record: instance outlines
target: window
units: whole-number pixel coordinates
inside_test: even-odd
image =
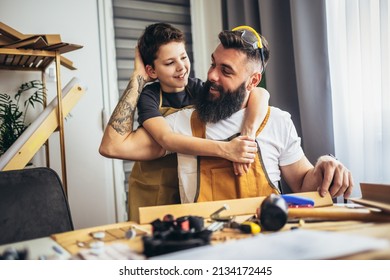
[[[118,82],[118,86],[119,96],[123,93],[127,85],[134,66],[134,50],[138,40],[146,26],[158,22],[167,22],[184,31],[186,38],[187,45],[186,46],[189,58],[193,64],[191,24],[190,0],[162,0],[144,1],[122,0],[112,0],[113,8],[115,39],[116,59]],[[125,182],[123,183],[127,192],[128,180],[133,164],[131,161],[124,161]],[[192,77],[195,72],[192,70]]]
[[[361,182],[390,183],[390,175],[388,171],[390,164],[390,58],[390,6],[387,0],[374,1],[366,0],[351,1],[345,0],[326,1],[328,29],[328,43],[331,79],[336,156],[345,163],[353,173],[355,186]]]

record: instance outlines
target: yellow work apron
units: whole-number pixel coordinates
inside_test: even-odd
[[[175,152],[164,157],[149,161],[141,161],[135,162],[129,178],[128,197],[128,220],[139,222],[139,207],[173,204],[180,203],[179,186],[177,168],[177,156]],[[184,108],[162,107],[162,93],[160,90],[160,101],[159,110],[163,117],[176,112]],[[188,90],[186,89],[188,94],[190,94]]]
[[[272,184],[265,169],[261,154],[260,148],[258,145],[258,152],[254,162],[251,165],[249,170],[246,174],[239,176],[235,176],[232,162],[222,158],[212,157],[198,156],[198,173],[197,192],[195,198],[196,202],[210,201],[231,199],[263,196],[267,196],[273,193],[280,194],[279,189]],[[196,111],[194,111],[191,117],[191,126],[193,136],[205,138],[205,124],[201,122]],[[269,118],[270,111],[269,109],[265,119],[257,131],[256,135],[259,134],[266,124]]]

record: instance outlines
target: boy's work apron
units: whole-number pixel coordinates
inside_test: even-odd
[[[221,200],[242,198],[262,196],[267,196],[273,193],[280,194],[279,189],[273,185],[269,178],[264,166],[259,145],[258,146],[258,152],[247,173],[240,176],[235,176],[232,162],[223,158],[215,157],[198,156],[198,173],[197,192],[195,198],[196,202]],[[191,125],[193,136],[205,138],[205,124],[201,122],[196,111],[194,111],[191,117]],[[268,121],[270,110],[268,112],[263,122],[257,131],[256,136],[260,133]]]
[[[129,221],[134,221],[139,222],[139,207],[173,204],[177,204],[180,203],[179,187],[177,167],[177,153],[173,153],[161,158],[149,161],[139,161],[135,162],[129,178],[128,195],[128,217]],[[160,90],[160,100],[159,111],[164,117],[183,109],[183,108],[162,107],[162,93]]]

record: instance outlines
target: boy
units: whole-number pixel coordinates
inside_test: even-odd
[[[147,27],[138,42],[138,49],[143,61],[143,65],[137,51],[135,61],[135,69],[131,80],[125,93],[121,98],[111,117],[103,138],[99,152],[105,156],[127,159],[124,150],[115,151],[115,146],[110,145],[110,137],[122,137],[124,142],[128,134],[133,131],[133,126],[135,106],[138,101],[139,122],[164,149],[185,154],[194,155],[223,157],[234,162],[234,171],[236,175],[246,172],[257,150],[256,144],[253,140],[257,129],[263,120],[267,112],[269,95],[267,91],[257,87],[249,100],[247,114],[241,131],[241,135],[228,142],[224,141],[214,141],[181,135],[173,132],[165,121],[164,117],[178,110],[194,104],[196,95],[203,90],[203,82],[198,79],[189,78],[190,64],[185,48],[184,34],[179,30],[168,24],[162,23],[157,23]],[[180,203],[179,197],[176,154],[170,154],[162,158],[151,161],[136,162],[130,175],[128,200],[129,206],[129,220],[138,221],[138,208],[144,206]],[[141,88],[150,80],[158,79],[160,83],[154,83],[145,87],[140,95]],[[144,160],[141,149],[134,159],[134,153],[131,159]],[[225,69],[225,74],[229,77],[229,69]]]

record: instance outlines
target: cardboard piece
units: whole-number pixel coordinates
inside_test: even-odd
[[[380,184],[365,183],[361,183],[360,186],[361,186],[362,198],[353,198],[349,200],[359,204],[366,206],[374,207],[379,209],[386,213],[390,214],[390,185]]]
[[[234,216],[243,215],[253,215],[260,206],[265,197],[255,197],[251,198],[246,198],[227,200],[204,202],[180,204],[145,207],[140,207],[139,210],[140,224],[150,223],[158,218],[162,219],[164,215],[171,214],[176,217],[191,215],[200,216],[205,218],[209,218],[210,214],[214,212],[226,204],[229,209],[225,210],[222,215],[225,216],[236,215]],[[333,206],[333,201],[329,194],[323,198],[316,192],[304,192],[293,194],[295,195],[313,199],[315,203],[314,207]]]

